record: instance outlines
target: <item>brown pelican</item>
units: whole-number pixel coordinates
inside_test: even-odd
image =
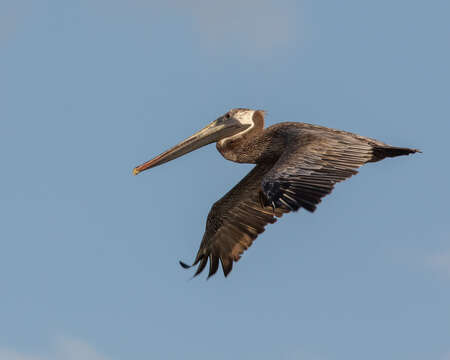
[[[202,272],[209,260],[209,271],[208,278],[217,272],[220,260],[225,277],[229,274],[233,265],[264,229],[268,223],[273,223],[285,213],[303,208],[313,213],[323,197],[331,193],[336,183],[344,180],[357,173],[356,169],[368,162],[375,162],[385,158],[411,154],[420,150],[391,146],[379,141],[347,132],[304,123],[290,122],[279,123],[264,129],[264,111],[241,108],[231,110],[201,130],[172,148],[132,170],[135,175],[143,171],[172,160],[208,144],[215,142],[218,151],[227,159],[235,162],[257,164],[234,188],[212,206],[207,219],[205,232],[199,249],[192,266],[199,264],[194,276]],[[191,267],[180,262],[185,269]]]

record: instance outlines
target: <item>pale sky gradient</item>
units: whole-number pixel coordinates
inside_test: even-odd
[[[0,360],[82,360],[109,360],[107,357],[100,353],[89,344],[81,340],[73,338],[55,338],[47,349],[43,350],[37,354],[30,354],[12,349],[4,348],[0,348]]]
[[[361,360],[442,360],[450,355],[450,187],[449,144],[450,124],[450,3],[446,0],[418,1],[210,1],[4,0],[0,2],[0,156],[3,162],[0,183],[0,360],[238,359]],[[181,269],[177,260],[191,261],[197,252],[210,206],[240,180],[252,167],[223,160],[213,145],[133,178],[132,168],[193,133],[234,106],[267,109],[267,125],[282,121],[304,121],[355,132],[396,145],[421,148],[424,154],[388,160],[362,168],[359,175],[338,186],[313,215],[304,211],[284,217],[259,237],[226,280],[221,274],[207,281]]]

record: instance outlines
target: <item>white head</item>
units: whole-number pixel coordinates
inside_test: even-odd
[[[255,112],[255,110],[245,109],[233,109],[228,113],[234,118],[244,125],[248,125],[252,126],[254,125],[253,116]]]
[[[237,121],[244,127],[246,127],[244,130],[234,135],[224,138],[219,141],[219,144],[222,145],[229,140],[234,139],[251,130],[255,125],[253,117],[256,110],[247,109],[243,108],[237,108],[231,110],[222,116],[226,119],[233,119]]]

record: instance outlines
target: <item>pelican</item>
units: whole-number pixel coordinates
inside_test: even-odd
[[[252,170],[233,188],[212,206],[207,218],[205,232],[198,251],[192,265],[181,264],[185,269],[198,264],[194,277],[205,269],[209,258],[209,268],[208,279],[218,271],[220,261],[225,277],[230,273],[234,262],[238,261],[245,250],[249,248],[258,235],[264,231],[266,225],[274,223],[283,214],[303,208],[313,213],[323,197],[331,193],[335,184],[357,174],[357,169],[368,162],[376,162],[388,157],[393,157],[420,152],[416,149],[391,146],[377,140],[351,133],[311,124],[295,122],[282,122],[264,129],[265,111],[242,108],[235,108],[221,116],[201,130],[175,146],[152,159],[134,168],[134,175],[177,158],[206,145],[216,142],[217,149],[225,159],[240,163],[256,164]]]

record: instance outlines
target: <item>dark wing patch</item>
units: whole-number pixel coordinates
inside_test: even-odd
[[[326,134],[312,134],[299,136],[289,142],[286,150],[264,178],[262,184],[264,205],[272,204],[273,206],[296,211],[302,207],[311,212],[315,211],[322,198],[330,193],[333,189],[335,184],[357,174],[356,169],[372,159],[372,145],[357,138],[335,134],[331,137]]]
[[[232,271],[233,262],[238,261],[245,250],[249,248],[258,235],[263,232],[266,225],[276,222],[276,217],[280,217],[288,210],[284,209],[274,209],[270,206],[262,206],[260,200],[261,184],[263,177],[272,167],[273,163],[258,165],[228,193],[213,205],[207,218],[206,229],[199,249],[193,265],[199,264],[194,276],[196,276],[204,270],[209,259],[209,269],[208,278],[217,272],[220,261],[225,277]],[[185,268],[191,267],[181,262],[179,263]]]

